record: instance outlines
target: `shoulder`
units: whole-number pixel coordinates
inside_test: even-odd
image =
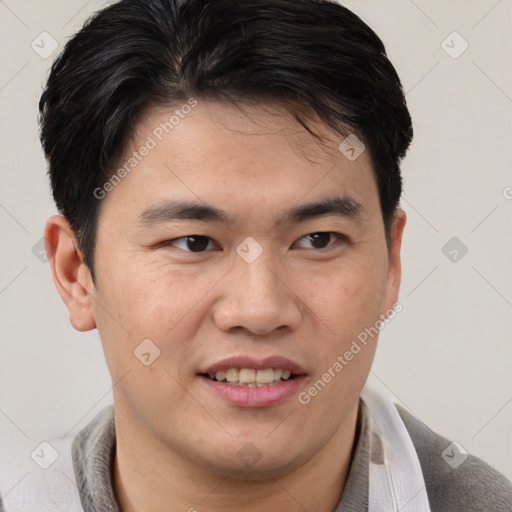
[[[30,440],[20,442],[1,449],[0,480],[0,512],[27,510],[34,512],[44,512],[50,510],[57,512],[82,511],[80,502],[76,487],[71,454],[72,438],[66,438],[40,442],[35,448]]]
[[[35,442],[29,438],[8,446],[4,443],[0,448],[0,512],[27,510],[34,512],[83,512],[81,497],[84,489],[90,489],[88,478],[94,477],[99,468],[104,470],[101,476],[109,474],[109,454],[115,441],[113,418],[113,409],[111,405],[97,414],[76,436],[41,442],[34,447]],[[102,484],[101,478],[97,481]]]
[[[474,512],[487,510],[495,512],[512,512],[512,482],[479,458],[461,451],[456,444],[433,431],[417,418],[397,404],[397,409],[408,431],[417,453],[423,473],[432,512]]]

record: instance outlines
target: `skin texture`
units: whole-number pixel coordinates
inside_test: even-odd
[[[339,500],[349,468],[356,425],[359,394],[368,376],[377,342],[375,337],[306,405],[296,398],[327,371],[365,328],[372,326],[396,303],[400,279],[400,246],[406,215],[398,209],[391,232],[392,246],[387,247],[376,184],[367,150],[352,162],[337,149],[343,138],[318,122],[310,125],[324,137],[321,145],[282,108],[275,105],[237,107],[200,99],[192,111],[158,142],[152,131],[168,119],[174,109],[154,108],[143,115],[119,167],[151,137],[158,143],[102,200],[95,253],[96,279],[94,284],[67,222],[60,215],[48,219],[45,236],[55,284],[68,309],[71,323],[79,331],[98,328],[114,386],[117,451],[114,474],[116,492],[123,511],[199,510],[301,510],[332,511]],[[266,407],[233,406],[211,390],[197,372],[227,357],[243,355],[261,358],[280,355],[300,364],[307,375],[298,392],[280,403]],[[172,198],[216,206],[234,217],[230,223],[186,220],[144,225],[137,220],[145,209]],[[350,196],[365,208],[357,218],[328,214],[299,222],[277,223],[287,208],[335,196]],[[137,346],[148,337],[160,349],[160,356],[147,367],[133,355]],[[212,241],[204,252],[190,252],[184,240],[161,246],[161,242],[191,235],[208,236]],[[253,237],[264,251],[249,264],[235,250],[246,237]],[[307,235],[318,232],[341,233],[345,238],[330,237],[325,248],[317,248]],[[248,466],[237,452],[250,442],[261,458]]]

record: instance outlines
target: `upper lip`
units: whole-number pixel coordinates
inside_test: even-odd
[[[249,356],[235,356],[223,359],[199,371],[199,373],[209,374],[227,370],[233,368],[241,369],[242,368],[261,370],[270,368],[287,370],[296,375],[306,374],[304,370],[298,363],[281,356],[271,356],[263,358],[257,358]]]

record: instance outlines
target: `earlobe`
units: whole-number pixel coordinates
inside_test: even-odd
[[[47,220],[44,235],[46,253],[50,264],[55,285],[68,310],[70,321],[74,328],[79,331],[87,331],[96,327],[91,301],[91,294],[93,285],[89,270],[83,262],[82,255],[78,249],[76,239],[72,230],[65,218],[61,215],[54,215]]]
[[[401,279],[401,251],[402,237],[406,222],[406,214],[401,208],[397,208],[390,233],[391,243],[389,250],[389,263],[387,283],[387,290],[384,308],[387,312],[397,302]]]

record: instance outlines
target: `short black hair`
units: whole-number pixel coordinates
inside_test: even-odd
[[[294,115],[306,128],[309,116],[314,116],[342,135],[357,134],[369,149],[376,179],[387,241],[402,189],[402,180],[399,165],[412,139],[412,126],[401,83],[380,39],[358,16],[336,2],[324,0],[122,0],[94,14],[67,43],[53,65],[39,104],[40,137],[48,163],[53,196],[59,210],[70,224],[94,280],[94,251],[100,202],[94,191],[110,178],[138,119],[151,106],[176,104],[192,97],[225,101],[240,104],[256,101],[270,101],[296,107]]]

